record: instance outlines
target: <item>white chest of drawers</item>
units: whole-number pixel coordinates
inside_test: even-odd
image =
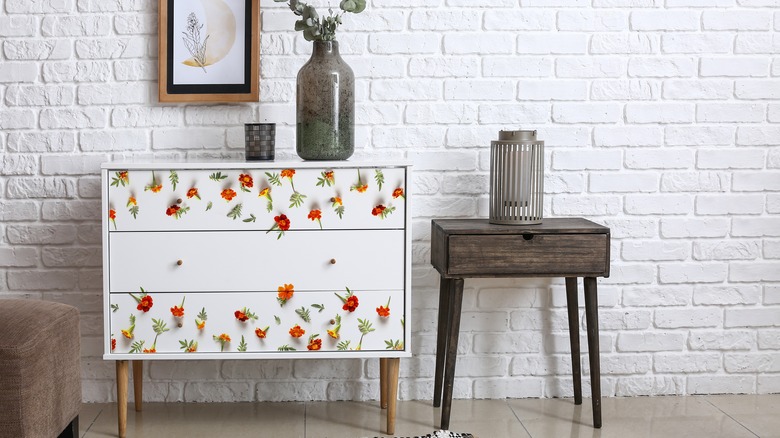
[[[168,163],[149,164],[107,163],[102,168],[104,218],[103,222],[105,359],[117,361],[119,393],[128,360],[209,359],[383,358],[384,372],[397,373],[397,358],[410,356],[410,242],[407,186],[410,171],[406,163],[297,162],[293,163]],[[123,434],[120,402],[120,435]]]

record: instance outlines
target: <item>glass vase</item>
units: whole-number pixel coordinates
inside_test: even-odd
[[[355,91],[353,70],[344,62],[339,53],[338,41],[314,41],[311,59],[300,70],[297,77],[296,122],[296,153],[305,160],[346,160],[354,153],[354,120],[355,116],[354,97]]]

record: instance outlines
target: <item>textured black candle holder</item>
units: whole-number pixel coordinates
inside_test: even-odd
[[[245,138],[246,160],[249,161],[261,160],[266,161],[272,161],[275,157],[275,123],[249,123],[245,125]]]

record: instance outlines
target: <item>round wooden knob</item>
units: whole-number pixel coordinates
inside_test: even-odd
[[[183,260],[179,259],[181,260],[177,260],[176,264],[179,266],[181,266],[183,264]]]
[[[335,320],[333,319],[332,319],[329,321],[331,325],[334,325],[335,324]]]
[[[179,328],[183,327],[183,325],[180,321],[177,325]]]
[[[331,197],[330,200],[330,202],[335,202],[335,197]]]
[[[336,264],[336,259],[334,258],[330,260],[330,264]]]
[[[176,201],[177,204],[180,204],[184,201],[180,198],[178,198]]]

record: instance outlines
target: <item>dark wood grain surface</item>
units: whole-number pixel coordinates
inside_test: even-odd
[[[525,233],[536,234],[549,234],[592,233],[609,234],[609,228],[582,218],[545,218],[542,224],[534,225],[502,225],[490,224],[487,219],[437,219],[432,221],[433,228],[438,227],[447,234],[453,235],[458,234],[521,234]]]

